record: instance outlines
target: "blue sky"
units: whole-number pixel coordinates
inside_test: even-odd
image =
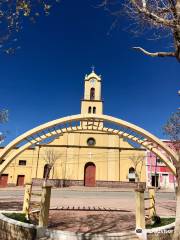
[[[124,30],[128,24],[127,20],[123,19],[118,27],[109,32],[113,19],[108,13],[99,8],[95,8],[95,0],[81,0],[77,1],[63,0],[56,9],[53,9],[49,17],[41,17],[36,24],[26,23],[23,31],[19,36],[20,38],[18,44],[22,47],[13,55],[0,55],[0,67],[1,71],[0,80],[1,85],[0,90],[0,107],[9,109],[9,122],[0,128],[8,131],[6,143],[20,134],[42,123],[64,116],[80,113],[80,100],[83,95],[83,82],[85,74],[90,72],[93,64],[96,68],[97,74],[101,74],[103,78],[103,85],[104,113],[110,115],[120,118],[138,125],[158,136],[162,138],[162,127],[172,112],[176,111],[179,106],[179,98],[177,93],[180,88],[180,65],[174,58],[164,59],[147,57],[133,50],[132,47],[139,45],[153,51],[160,50],[168,50],[167,45],[169,40],[165,39],[158,41],[147,41],[143,35],[137,38],[130,33]]]

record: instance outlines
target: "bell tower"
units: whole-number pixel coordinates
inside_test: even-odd
[[[84,91],[84,97],[82,101],[81,102],[81,114],[103,114],[103,102],[101,98],[101,76],[99,76],[94,72],[94,68],[90,74],[85,76]]]

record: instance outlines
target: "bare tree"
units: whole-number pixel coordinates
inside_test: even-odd
[[[60,154],[52,147],[47,147],[46,149],[45,147],[44,154],[44,160],[46,164],[45,166],[46,166],[44,179],[44,183],[45,185],[49,177],[50,172],[54,165],[57,159],[60,158]]]
[[[7,122],[8,116],[8,111],[6,110],[0,110],[0,123],[4,123]],[[1,131],[0,133],[0,143],[2,143],[2,140],[3,142],[5,136],[4,135]]]
[[[135,171],[136,179],[138,182],[141,180],[142,168],[144,164],[144,156],[139,154],[140,155],[133,155],[128,158],[131,160],[131,161],[133,165]]]
[[[180,0],[124,0],[120,1],[114,0],[104,0],[100,5],[107,9],[114,15],[118,18],[124,11],[132,21],[132,25],[137,27],[136,31],[140,32],[142,28],[143,29],[147,29],[151,31],[155,31],[159,33],[157,34],[162,37],[163,32],[171,36],[173,44],[173,51],[165,52],[157,51],[159,52],[150,52],[141,47],[135,47],[133,48],[139,50],[145,54],[152,57],[176,57],[179,62],[180,60]],[[165,48],[170,47],[168,42]]]
[[[60,1],[58,0],[4,0],[0,1],[0,47],[1,51],[3,51],[9,54],[14,52],[16,48],[18,48],[17,44],[18,36],[19,32],[23,29],[24,24],[24,20],[28,18],[30,21],[35,22],[38,17],[43,14],[47,16],[50,12],[51,8],[54,3]]]
[[[170,147],[172,147],[176,152],[178,157],[178,161],[176,162],[174,162],[174,164],[176,168],[176,179],[177,183],[176,196],[176,212],[175,229],[173,239],[175,240],[179,240],[180,238],[180,196],[180,113],[179,109],[176,113],[172,114],[172,115],[164,127],[164,133],[171,139],[171,143]]]

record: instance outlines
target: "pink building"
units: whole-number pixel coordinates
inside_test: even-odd
[[[147,163],[146,161],[147,169],[147,186],[154,186],[159,188],[174,189],[175,187],[175,182],[176,182],[175,178],[169,169],[162,161],[162,160],[157,157],[156,155],[149,151],[147,151]],[[169,146],[171,146],[171,142],[167,140],[162,140]]]

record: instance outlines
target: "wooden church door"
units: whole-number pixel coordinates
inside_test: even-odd
[[[96,177],[95,179],[96,171],[96,167],[94,163],[90,162],[85,165],[84,174],[84,185],[90,187],[95,187],[96,185]]]

